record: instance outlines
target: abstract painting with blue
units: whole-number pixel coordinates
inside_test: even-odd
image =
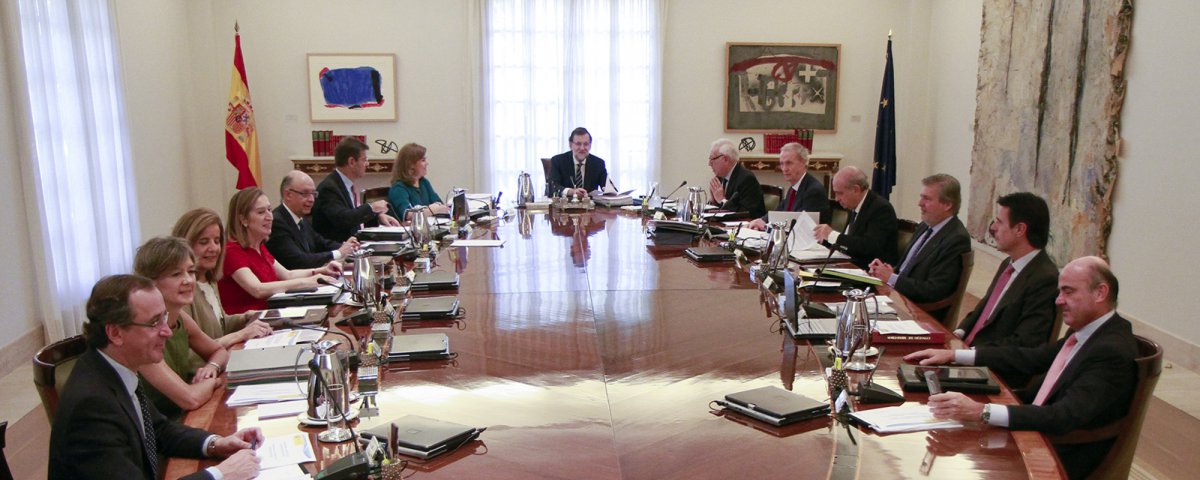
[[[353,109],[376,107],[382,106],[385,100],[381,90],[382,78],[380,72],[369,66],[362,66],[350,68],[327,68],[320,70],[319,81],[326,107],[331,108],[343,107]]]

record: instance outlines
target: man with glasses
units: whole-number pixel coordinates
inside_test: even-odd
[[[759,218],[767,214],[761,186],[754,174],[740,164],[737,149],[731,140],[723,138],[712,142],[707,162],[715,175],[709,182],[711,201],[723,210],[746,213],[750,218]]]
[[[138,368],[162,361],[165,342],[172,334],[166,319],[166,307],[162,296],[150,279],[135,275],[116,275],[102,278],[94,287],[86,306],[88,321],[83,325],[88,348],[79,358],[63,389],[58,408],[53,420],[50,443],[48,479],[108,479],[112,478],[152,480],[160,478],[164,465],[159,455],[198,458],[228,457],[218,465],[182,478],[191,479],[223,478],[229,480],[254,478],[259,472],[259,462],[252,448],[265,440],[259,428],[248,428],[224,437],[168,420],[147,400],[138,384]]]
[[[359,242],[352,236],[340,243],[326,238],[316,231],[308,217],[311,213],[318,194],[313,180],[305,173],[294,170],[284,176],[280,189],[281,204],[273,210],[272,230],[266,245],[268,250],[281,265],[291,270],[321,267],[331,261],[339,261],[358,248]]]
[[[582,197],[593,191],[601,189],[607,183],[607,173],[604,160],[589,153],[593,138],[585,127],[578,127],[573,130],[569,136],[570,151],[559,154],[551,158],[549,177],[550,192],[568,196]]]

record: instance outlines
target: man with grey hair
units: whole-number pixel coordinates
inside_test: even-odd
[[[915,302],[924,303],[940,301],[954,294],[963,269],[962,254],[971,250],[970,237],[965,227],[957,217],[961,202],[961,188],[957,179],[947,174],[934,174],[921,180],[924,186],[918,201],[922,221],[915,232],[898,268],[878,259],[871,262],[869,273]],[[941,321],[952,320],[943,318],[950,312],[948,307],[927,313]]]
[[[266,245],[268,250],[280,264],[289,269],[319,268],[332,261],[337,261],[344,258],[358,247],[358,241],[352,236],[344,242],[338,242],[327,239],[314,229],[311,220],[307,217],[311,214],[317,195],[316,187],[310,176],[300,171],[292,170],[283,178],[280,189],[281,204],[273,210],[272,230]]]
[[[835,199],[841,207],[849,212],[847,224],[843,232],[836,232],[829,224],[821,224],[814,228],[814,235],[816,239],[848,255],[856,266],[866,269],[872,261],[878,259],[885,262],[894,263],[896,255],[897,219],[893,206],[884,198],[871,190],[865,173],[857,167],[847,166],[839,170],[835,175],[832,183]]]
[[[828,196],[825,188],[821,182],[811,175],[807,175],[807,165],[809,157],[809,150],[797,142],[791,142],[781,147],[779,158],[779,167],[789,186],[786,190],[775,210],[791,212],[814,212],[818,214],[818,223],[829,223],[831,213]],[[748,226],[753,229],[764,230],[766,218],[765,216],[751,222]]]
[[[762,217],[767,213],[760,184],[754,174],[740,164],[737,149],[731,140],[723,138],[715,141],[711,145],[708,163],[714,174],[709,183],[711,201],[724,210],[736,212],[747,212],[749,217],[754,218]]]
[[[1033,430],[1058,436],[1078,429],[1096,429],[1126,417],[1137,382],[1136,358],[1138,350],[1130,323],[1115,312],[1119,283],[1106,262],[1091,255],[1071,261],[1059,275],[1057,304],[1061,307],[1064,322],[1072,332],[1065,338],[1035,347],[1003,346],[981,346],[973,350],[926,349],[908,355],[903,359],[923,365],[957,364],[986,366],[998,373],[1015,373],[1035,376],[1029,387],[1013,390],[1022,404],[1004,405],[980,403],[956,391],[929,396],[930,412],[938,418],[972,421],[1018,430]],[[1115,437],[1083,443],[1054,445],[1069,478],[1084,478],[1092,472],[1112,447]]]

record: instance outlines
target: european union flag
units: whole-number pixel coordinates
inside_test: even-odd
[[[890,34],[887,45],[886,63],[879,105],[875,143],[872,189],[887,200],[896,182],[896,143],[894,101],[894,89],[892,55],[892,44]]]

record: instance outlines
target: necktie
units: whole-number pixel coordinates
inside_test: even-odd
[[[355,195],[355,189],[352,183],[349,190],[351,201],[352,206],[356,208],[360,205],[357,195]]]
[[[158,458],[156,438],[149,411],[150,407],[142,388],[139,384],[135,391],[140,407],[143,427],[144,443],[151,470],[151,478],[157,478],[157,464]]]
[[[577,188],[582,188],[584,183],[584,162],[577,162],[576,165],[574,180],[574,186]]]
[[[796,195],[796,191],[795,188],[789,188],[788,193],[786,205],[786,211],[794,211],[794,203]]]
[[[1045,401],[1054,387],[1066,365],[1070,355],[1077,343],[1076,335],[1073,332],[1068,338],[1054,360],[1034,400],[1033,405],[1043,405]]]
[[[965,341],[967,346],[971,346],[976,335],[989,320],[998,302],[1001,295],[1015,271],[1010,261],[1009,263],[996,282],[989,294],[988,301],[980,316],[976,320],[975,324]]]
[[[915,241],[913,248],[910,249],[909,254],[905,259],[898,271],[901,275],[906,274],[911,267],[914,260],[929,238],[932,232],[932,228],[927,228]]]
[[[853,210],[850,210],[848,213],[846,228],[845,228],[843,233],[848,234],[851,232],[851,228],[855,222],[857,213]]]
[[[297,222],[297,227],[300,233],[300,239],[301,245],[306,252],[312,252],[313,248],[307,231],[303,222],[304,221]]]

